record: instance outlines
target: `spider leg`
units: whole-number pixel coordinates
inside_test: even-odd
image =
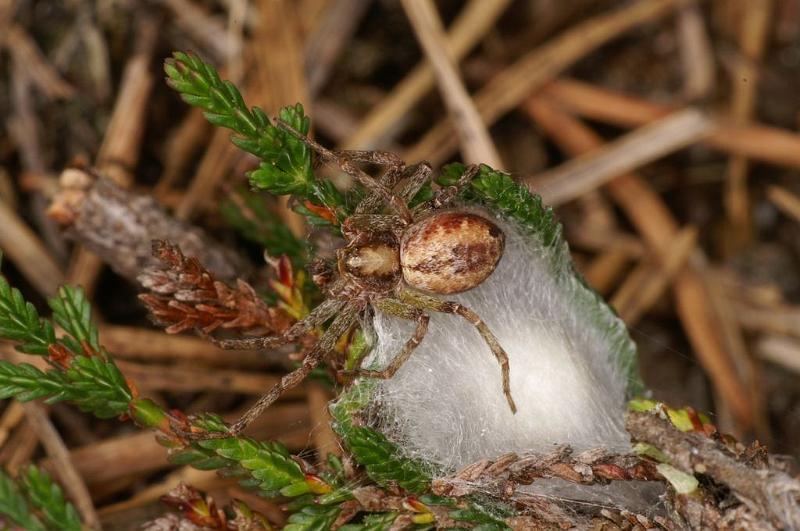
[[[391,167],[380,177],[380,182],[390,190],[399,182],[408,179],[406,183],[402,186],[398,193],[407,202],[410,200],[427,180],[432,172],[432,169],[428,163],[425,162],[408,167],[403,166]],[[377,213],[384,202],[381,195],[377,194],[370,194],[360,202],[354,213],[357,214],[364,214]],[[423,179],[419,174],[426,174]]]
[[[299,368],[283,376],[278,384],[274,386],[243,414],[241,418],[231,425],[227,432],[209,432],[188,434],[191,439],[212,439],[234,437],[238,435],[254,420],[258,417],[268,408],[286,391],[296,386],[304,380],[322,360],[329,353],[334,349],[337,341],[356,321],[358,312],[355,308],[340,312],[319,340],[304,358]]]
[[[416,321],[417,325],[413,334],[406,342],[401,350],[383,370],[374,370],[360,369],[352,371],[342,371],[346,374],[383,379],[388,379],[394,376],[395,374],[409,358],[427,333],[430,316],[421,310],[400,301],[389,299],[384,299],[376,302],[377,308],[388,314]]]
[[[354,238],[356,234],[361,233],[390,232],[395,233],[401,232],[406,225],[398,216],[394,215],[368,214],[353,214],[346,219],[342,227],[343,233],[347,234],[350,238]]]
[[[419,293],[403,290],[400,294],[400,299],[410,305],[443,313],[454,314],[461,316],[477,330],[501,366],[503,391],[511,411],[516,414],[517,409],[511,394],[509,364],[508,356],[496,337],[489,328],[475,312],[460,303],[449,301],[443,301],[436,298]]]
[[[444,207],[450,204],[466,186],[470,184],[478,174],[481,168],[477,165],[468,165],[455,185],[450,186],[440,189],[432,199],[415,208],[414,214],[418,217],[432,210]]]
[[[379,181],[362,171],[349,157],[328,149],[307,137],[281,120],[276,120],[276,125],[294,136],[318,153],[323,160],[333,162],[370,192],[378,195],[391,206],[402,219],[409,223],[413,220],[411,213],[406,204],[399,196],[395,195]]]
[[[422,162],[411,167],[413,171],[401,188],[398,193],[406,202],[411,201],[414,197],[425,184],[430,181],[433,171],[433,170],[430,164],[426,162]]]
[[[280,335],[274,336],[219,340],[212,337],[212,341],[220,347],[227,350],[262,350],[277,347],[294,341],[316,328],[332,317],[346,304],[338,299],[327,299],[317,306],[309,315],[297,322]]]

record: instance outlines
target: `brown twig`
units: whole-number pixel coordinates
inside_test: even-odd
[[[767,198],[785,214],[800,222],[800,198],[786,189],[776,185],[772,185],[767,190]]]
[[[338,0],[331,3],[323,13],[323,17],[317,24],[315,29],[310,35],[305,47],[305,68],[308,79],[308,91],[312,98],[319,94],[330,76],[336,61],[353,35],[372,0]]]
[[[675,106],[654,103],[638,98],[571,79],[559,79],[544,88],[542,93],[567,110],[580,116],[623,127],[638,127],[662,117],[676,110]],[[748,158],[783,166],[796,168],[800,166],[800,135],[787,130],[760,124],[740,125],[733,124],[723,118],[715,117],[713,129],[702,143],[727,153],[743,155]]]
[[[128,60],[122,75],[122,82],[104,138],[96,158],[96,164],[99,171],[121,186],[126,188],[131,186],[134,180],[133,171],[138,160],[143,136],[146,116],[145,110],[154,80],[149,68],[158,36],[158,24],[155,18],[148,16],[141,16],[136,25],[137,40],[134,52]],[[102,269],[102,258],[79,246],[74,252],[74,256],[67,278],[70,283],[80,285],[89,293],[93,292],[97,279]]]
[[[572,449],[567,446],[562,446],[548,454],[507,454],[492,460],[486,459],[470,465],[452,476],[434,480],[432,487],[433,492],[439,495],[461,497],[477,492],[490,493],[504,499],[510,499],[520,485],[530,485],[539,479],[556,478],[583,485],[602,484],[617,480],[654,480],[659,478],[652,463],[642,461],[634,455],[614,454],[602,449],[597,449],[574,454]]]
[[[558,167],[527,179],[541,196],[545,203],[556,206],[577,198],[618,176],[634,170],[652,161],[692,144],[709,132],[711,123],[705,115],[692,108],[687,108],[627,134],[621,138],[574,158]],[[527,101],[526,106],[537,105],[537,99]]]
[[[431,0],[400,0],[434,72],[438,85],[448,111],[449,116],[457,135],[464,160],[472,164],[484,163],[501,170],[504,165],[485,125],[482,121],[462,81],[455,61],[448,49],[443,27],[437,11]]]
[[[53,201],[49,214],[67,229],[69,235],[103,258],[113,269],[126,278],[134,280],[146,266],[158,264],[152,254],[152,240],[157,239],[170,241],[192,256],[196,256],[207,269],[222,280],[231,280],[241,277],[247,278],[251,269],[246,260],[231,250],[214,241],[201,230],[170,217],[151,196],[130,192],[109,181],[87,171],[70,169],[63,171],[60,180],[62,191]]]
[[[687,4],[689,0],[641,0],[609,13],[592,18],[573,27],[539,48],[530,52],[513,64],[500,72],[475,95],[474,100],[483,122],[490,126],[502,115],[516,107],[535,90],[542,86],[573,63],[612,39],[638,26],[655,21],[669,14],[677,8]],[[442,163],[457,146],[450,122],[445,120],[438,123],[403,156],[407,160],[428,160],[434,164]]]
[[[26,416],[51,460],[55,473],[79,512],[83,524],[91,529],[100,529],[101,525],[88,490],[73,461],[69,451],[47,415],[43,406],[33,401],[23,404]]]
[[[772,0],[747,0],[736,2],[742,7],[739,28],[739,41],[743,58],[737,62],[731,75],[732,94],[729,118],[734,125],[741,126],[747,124],[752,118],[755,112],[759,72],[759,62],[764,52],[768,33]],[[729,240],[734,249],[740,248],[750,240],[750,202],[747,184],[748,160],[739,154],[729,160],[725,193],[725,206],[730,228]]]
[[[2,201],[0,203],[0,247],[6,255],[19,269],[41,294],[48,296],[55,294],[59,286],[63,283],[64,277],[58,265],[34,232]]]
[[[362,120],[359,126],[341,145],[344,149],[370,149],[378,143],[384,144],[384,137],[387,132],[395,128],[397,124],[435,84],[434,72],[426,61],[414,68],[392,91],[387,97],[373,107],[372,111]],[[471,0],[462,10],[452,24],[447,34],[446,45],[454,60],[458,62],[490,31],[497,19],[509,4],[511,0]]]
[[[629,412],[626,426],[633,439],[654,445],[667,456],[671,465],[689,474],[701,474],[730,489],[733,495],[755,522],[769,522],[780,529],[792,529],[800,527],[800,482],[773,466],[763,464],[761,459],[747,460],[749,454],[746,450],[740,455],[733,454],[727,447],[717,440],[696,432],[680,432],[672,423],[656,414]],[[736,509],[729,504],[721,503],[715,505],[723,510]],[[690,514],[689,526],[696,525]],[[741,521],[742,528],[748,527]]]
[[[646,260],[629,275],[626,281],[612,297],[611,304],[626,323],[632,327],[652,307],[668,288],[675,275],[682,269],[691,253],[695,248],[697,236],[697,230],[690,226],[681,230],[669,244],[669,248],[655,264]]]

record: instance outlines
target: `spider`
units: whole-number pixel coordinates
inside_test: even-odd
[[[281,121],[277,125],[299,139],[316,152],[323,163],[334,163],[364,187],[369,192],[341,226],[346,245],[337,250],[336,269],[317,265],[314,275],[327,297],[307,316],[277,336],[216,341],[224,349],[267,349],[293,342],[332,319],[329,326],[304,357],[300,367],[286,375],[223,434],[200,434],[201,438],[234,436],[238,434],[287,390],[299,384],[333,350],[337,340],[355,324],[375,310],[417,322],[415,331],[389,365],[381,370],[356,369],[346,375],[390,379],[410,357],[427,333],[430,311],[460,315],[476,328],[501,367],[503,392],[512,412],[517,413],[510,389],[508,356],[492,332],[476,313],[459,303],[443,300],[437,296],[462,292],[478,286],[493,272],[503,253],[505,236],[496,224],[481,215],[451,207],[458,192],[478,174],[478,166],[469,166],[454,186],[439,189],[430,200],[410,209],[408,203],[431,178],[433,169],[426,162],[407,167],[395,154],[381,151],[334,151],[327,149]],[[378,178],[371,177],[358,166],[359,162],[387,166],[386,171]]]

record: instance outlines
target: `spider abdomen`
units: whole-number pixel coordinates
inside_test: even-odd
[[[416,223],[407,229],[401,241],[400,258],[403,278],[409,286],[434,293],[447,294],[463,292],[480,284],[493,272],[503,253],[504,237],[502,230],[489,220],[473,213],[449,211],[438,213]]]

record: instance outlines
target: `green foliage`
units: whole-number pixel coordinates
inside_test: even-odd
[[[354,386],[342,395],[331,411],[334,419],[334,428],[358,463],[365,468],[370,478],[383,487],[392,482],[413,493],[425,492],[430,483],[429,467],[421,461],[402,456],[399,448],[379,432],[369,427],[356,425],[353,421],[353,414],[364,407],[371,391],[369,381]]]
[[[99,341],[99,333],[97,327],[92,323],[91,314],[91,306],[85,296],[84,292],[80,287],[62,286],[58,292],[58,296],[49,300],[49,304],[53,312],[52,318],[54,322],[62,328],[69,335],[58,340],[74,353],[78,354],[85,350],[83,346],[85,344],[91,347],[94,352],[105,356]]]
[[[41,319],[32,304],[24,300],[20,292],[10,287],[4,278],[0,276],[0,338],[20,342],[19,349],[27,353],[52,356],[56,353],[60,358],[48,358],[54,368],[44,371],[28,364],[15,365],[0,359],[0,398],[14,397],[21,401],[45,398],[48,403],[68,401],[77,405],[81,410],[92,413],[101,418],[110,418],[126,413],[132,394],[123,376],[113,362],[109,361],[99,342],[98,331],[91,321],[91,307],[80,288],[62,287],[57,296],[50,301],[54,320],[68,335],[57,339],[52,321]]]
[[[328,531],[340,512],[339,506],[308,505],[291,515],[286,526],[284,527],[284,531]]]
[[[246,487],[260,490],[264,495],[273,497],[280,494],[293,497],[308,493],[310,488],[303,471],[285,447],[277,442],[263,442],[241,437],[203,440],[195,442],[184,450],[174,454],[169,458],[173,463],[192,466],[202,470],[220,469],[226,475],[238,477]],[[223,432],[228,428],[217,415],[206,415],[195,422],[197,426],[212,432]]]
[[[0,276],[0,338],[21,342],[16,348],[25,353],[41,355],[47,355],[49,345],[55,342],[55,334],[51,324],[40,317],[35,307],[29,302],[25,301],[20,291],[16,288],[12,288],[4,277]],[[2,255],[0,251],[0,263],[2,263]]]
[[[66,370],[54,369],[43,371],[29,364],[23,363],[16,365],[4,360],[0,360],[0,398],[14,398],[23,402],[41,398],[45,398],[46,403],[65,401],[75,404],[83,411],[91,413],[100,418],[111,418],[121,415],[127,411],[132,395],[120,371],[113,363],[94,357],[76,356]]]
[[[164,67],[169,85],[179,93],[184,101],[203,110],[205,116],[212,124],[230,129],[236,133],[231,139],[236,146],[255,155],[262,160],[260,167],[249,174],[252,186],[280,195],[290,194],[308,197],[313,195],[314,178],[311,166],[311,154],[309,148],[294,136],[272,124],[266,114],[259,108],[248,109],[240,92],[231,82],[222,80],[215,69],[195,55],[176,51],[172,58],[167,60]],[[278,116],[281,120],[302,134],[307,134],[310,128],[310,119],[304,115],[302,104],[282,108]]]
[[[536,238],[550,258],[553,274],[557,280],[567,284],[567,288],[572,292],[575,307],[583,309],[587,322],[594,322],[597,327],[608,332],[608,337],[617,355],[616,360],[623,374],[627,376],[627,387],[629,398],[641,394],[645,389],[638,372],[636,347],[629,335],[626,327],[600,295],[593,290],[573,267],[567,244],[563,237],[561,224],[557,221],[551,208],[543,206],[540,197],[533,194],[523,185],[516,183],[509,175],[481,164],[479,173],[462,193],[461,197],[468,202],[482,205],[514,222],[532,238]],[[440,185],[448,186],[456,183],[466,167],[458,162],[444,167],[437,181]]]
[[[341,527],[339,531],[388,531],[399,514],[395,512],[389,512],[385,513],[372,514],[364,516],[361,523],[351,524],[347,524]]]
[[[0,515],[4,516],[27,531],[46,531],[47,529],[40,519],[35,516],[26,498],[14,480],[4,472],[0,470]]]
[[[31,504],[37,509],[49,528],[67,531],[80,531],[82,527],[77,511],[72,504],[65,500],[62,490],[47,473],[34,466],[30,466],[22,479],[24,490]]]
[[[235,228],[242,236],[264,248],[270,256],[288,255],[295,267],[302,267],[307,263],[310,252],[310,247],[308,243],[295,237],[282,219],[269,209],[263,198],[257,194],[244,190],[238,190],[220,204],[220,212],[228,224]]]

